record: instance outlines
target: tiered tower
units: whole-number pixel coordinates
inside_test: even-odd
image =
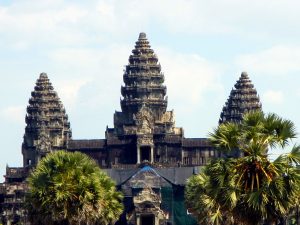
[[[122,112],[116,112],[114,116],[114,123],[115,131],[119,134],[123,134],[136,133],[137,129],[133,128],[144,122],[138,119],[147,115],[147,120],[144,124],[144,128],[149,125],[153,131],[168,133],[173,132],[174,122],[174,116],[173,111],[166,111],[167,107],[166,86],[163,85],[164,80],[164,76],[161,70],[161,66],[158,62],[158,58],[152,49],[151,49],[145,33],[140,33],[138,40],[129,58],[129,63],[126,67],[123,77],[125,85],[121,87],[121,93],[123,97],[121,100],[121,106]]]
[[[167,137],[174,136],[180,145],[183,132],[182,128],[175,128],[175,121],[173,111],[167,111],[167,107],[166,86],[163,85],[164,81],[164,77],[156,55],[150,46],[145,33],[141,33],[129,58],[129,62],[123,74],[123,80],[125,85],[121,87],[122,98],[120,103],[122,111],[114,113],[114,128],[106,130],[106,136],[108,148],[111,149],[109,161],[113,164],[119,164],[119,162],[133,164],[139,164],[146,160],[153,163],[161,159],[160,155],[162,151],[165,156],[166,147],[161,147],[166,144]],[[179,150],[174,155],[174,161],[181,160]],[[120,153],[120,148],[127,149],[122,153]]]
[[[52,85],[48,78],[46,73],[41,73],[31,94],[31,98],[29,99],[29,103],[25,120],[26,122],[25,134],[22,146],[23,162],[24,167],[32,165],[36,165],[40,158],[44,157],[48,153],[54,150],[66,149],[68,141],[71,137],[70,123],[68,121],[68,117],[62,104],[57,94],[54,90]]]
[[[243,72],[238,80],[234,86],[235,87],[231,92],[229,97],[221,113],[219,121],[220,124],[226,122],[238,122],[238,123],[242,120],[243,114],[250,111],[261,110],[262,108],[257,92],[248,76],[247,72]]]
[[[121,101],[122,110],[129,118],[132,122],[132,115],[137,113],[144,104],[151,109],[154,116],[157,120],[161,118],[167,107],[167,101],[165,98],[166,92],[166,88],[163,84],[164,80],[164,76],[161,72],[161,67],[159,63],[158,64],[158,59],[153,50],[151,49],[145,33],[140,33],[138,41],[136,43],[135,48],[129,58],[129,63],[126,68],[123,78],[125,85],[121,89],[122,96],[124,97]]]

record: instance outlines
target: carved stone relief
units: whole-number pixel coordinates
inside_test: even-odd
[[[153,127],[154,121],[153,116],[150,110],[144,105],[143,105],[139,112],[135,115],[133,116],[135,123],[137,127],[137,133],[142,134],[151,134],[153,131]]]
[[[149,146],[153,146],[154,145],[153,140],[153,136],[151,135],[142,135],[144,136],[139,136],[137,139],[137,144],[140,146],[144,146],[142,145],[146,146],[145,145]]]

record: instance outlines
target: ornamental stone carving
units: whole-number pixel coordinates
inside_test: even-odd
[[[153,136],[151,135],[152,136],[142,135],[144,136],[139,136],[137,139],[137,144],[140,146],[146,145],[148,146],[152,146],[154,144],[153,141]]]
[[[149,187],[145,187],[138,195],[133,198],[134,204],[136,205],[140,204],[144,202],[151,202],[155,205],[159,207],[160,202],[161,204],[161,199],[159,195],[154,192],[151,187],[147,186]]]
[[[153,116],[150,110],[144,105],[143,105],[139,112],[135,115],[133,116],[135,123],[137,127],[137,133],[140,134],[150,134],[153,132],[153,128],[154,120]]]
[[[162,117],[161,122],[166,123],[175,123],[174,114],[174,112],[172,111],[168,111],[164,113]]]
[[[49,153],[51,150],[51,141],[49,133],[44,122],[42,122],[40,130],[38,137],[38,139],[35,146],[37,151],[41,153]]]

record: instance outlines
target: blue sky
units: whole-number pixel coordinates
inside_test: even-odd
[[[128,1],[116,0],[82,1],[46,0],[2,1],[0,3],[0,91],[0,120],[1,130],[0,173],[4,174],[6,163],[10,166],[22,166],[21,146],[24,129],[25,110],[36,80],[41,72],[46,72],[51,80],[67,111],[75,139],[92,138],[103,138],[106,125],[112,127],[114,110],[120,110],[120,87],[122,83],[123,70],[140,32],[146,32],[153,49],[157,54],[165,75],[169,102],[168,110],[174,109],[177,126],[184,127],[186,137],[205,137],[217,124],[220,112],[232,88],[242,71],[247,71],[260,96],[265,112],[275,112],[281,116],[292,120],[299,128],[300,119],[298,115],[300,96],[300,79],[297,75],[300,71],[300,1],[280,0],[217,0],[206,1],[198,0],[132,0]]]

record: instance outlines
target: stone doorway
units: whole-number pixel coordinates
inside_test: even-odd
[[[151,146],[142,146],[140,147],[141,155],[141,162],[145,161],[145,160],[150,162],[152,161],[151,158]]]
[[[153,214],[149,214],[151,215],[141,215],[141,224],[139,225],[155,225],[155,218]]]

